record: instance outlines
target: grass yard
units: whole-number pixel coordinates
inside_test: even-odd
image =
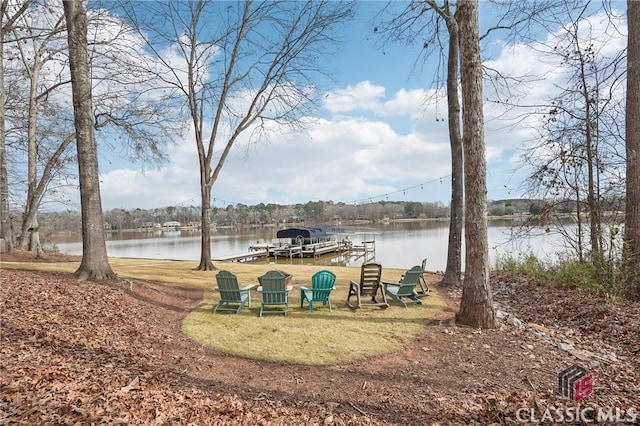
[[[195,341],[225,353],[250,359],[310,365],[329,365],[342,364],[397,351],[423,331],[426,323],[447,306],[435,290],[422,300],[423,305],[412,305],[404,308],[389,300],[391,306],[385,310],[374,307],[352,310],[345,304],[350,280],[359,280],[360,268],[322,267],[306,265],[257,265],[245,263],[215,263],[218,270],[224,269],[236,274],[241,286],[257,282],[257,278],[271,269],[281,269],[293,275],[291,283],[294,287],[289,297],[289,312],[287,316],[277,315],[259,316],[261,297],[256,290],[252,290],[252,305],[238,314],[223,312],[212,314],[220,296],[214,289],[216,271],[195,271],[198,262],[161,260],[112,258],[109,263],[119,277],[129,281],[134,285],[140,280],[194,286],[204,289],[203,301],[183,319],[182,331]],[[300,309],[300,285],[310,286],[311,276],[321,269],[328,269],[336,274],[336,289],[331,295],[333,313],[320,304],[310,314],[307,303]],[[37,263],[3,262],[2,268],[73,273],[77,268],[79,262]],[[405,270],[383,269],[383,280],[396,281]]]

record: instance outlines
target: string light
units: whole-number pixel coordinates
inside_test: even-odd
[[[435,179],[408,187],[400,189],[397,191],[351,201],[342,203],[347,204],[351,204],[356,205],[368,202],[372,204],[374,200],[379,199],[384,199],[388,201],[390,195],[397,194],[401,193],[406,196],[406,192],[410,190],[415,189],[419,187],[422,190],[424,190],[424,186],[438,181],[442,184],[442,179],[452,176],[450,175],[446,175]],[[214,197],[211,202],[212,203],[220,202],[221,204],[234,205],[242,204],[241,203]],[[192,201],[199,196],[195,196],[177,205],[182,205]]]
[[[424,185],[427,185],[439,181],[442,183],[442,179],[452,176],[450,175],[446,175],[438,178],[433,179],[429,181],[418,184],[413,186],[400,189],[397,191],[366,198],[352,201],[344,204],[354,204],[356,205],[367,201],[372,202],[372,200],[385,198],[387,200],[389,199],[389,195],[398,194],[402,192],[405,196],[407,191],[418,188],[424,189]]]

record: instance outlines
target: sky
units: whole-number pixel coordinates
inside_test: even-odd
[[[437,104],[425,102],[435,94],[432,85],[435,64],[428,62],[422,67],[415,67],[421,46],[383,45],[372,36],[372,18],[383,2],[362,2],[354,21],[344,29],[345,44],[341,45],[332,65],[335,70],[334,80],[317,88],[322,95],[322,105],[311,118],[314,124],[304,132],[280,134],[263,143],[233,150],[213,187],[211,205],[223,208],[230,204],[254,205],[261,203],[293,204],[319,200],[357,204],[380,201],[408,201],[449,203],[451,165],[446,117],[446,104],[443,99]],[[158,169],[127,162],[113,149],[101,149],[99,160],[103,210],[200,205],[198,160],[192,131],[177,142],[166,146],[169,162]],[[527,197],[522,184],[525,173],[518,160],[522,148],[535,137],[530,120],[515,126],[515,122],[499,118],[495,106],[485,105],[485,136],[487,167],[487,199],[492,200]],[[487,64],[500,70],[524,73],[534,70],[548,73],[545,80],[523,84],[520,89],[529,102],[546,101],[562,77],[552,75],[553,64],[546,65],[535,46],[523,44],[512,45],[496,36],[490,41],[492,58],[482,58]],[[608,48],[617,50],[627,42],[621,37]],[[70,193],[68,199],[79,200],[78,194]],[[481,17],[481,26],[489,25],[486,18]],[[541,34],[541,40],[552,36]]]

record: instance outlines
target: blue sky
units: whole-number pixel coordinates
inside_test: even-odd
[[[433,65],[428,64],[417,74],[414,65],[421,46],[409,48],[399,45],[383,48],[372,36],[372,16],[384,3],[362,2],[355,20],[345,30],[346,44],[342,45],[331,66],[337,71],[332,82],[319,87],[324,103],[314,116],[315,125],[306,132],[280,135],[247,150],[241,147],[233,150],[212,190],[212,205],[218,207],[239,203],[250,205],[261,203],[293,204],[319,200],[350,203],[390,200],[448,203],[450,198],[450,157],[446,118],[446,103],[426,104],[425,99],[432,94]],[[101,188],[103,209],[123,208],[127,209],[200,204],[197,156],[191,134],[187,134],[184,140],[166,147],[170,162],[160,169],[145,169],[122,160],[116,153],[103,151],[100,156]],[[487,148],[487,180],[488,200],[526,197],[521,185],[523,171],[518,168],[517,156],[520,148],[532,138],[531,130],[525,127],[511,127],[509,122],[496,119],[497,111],[488,105],[485,110],[485,141]],[[494,37],[492,51],[496,53],[495,58],[483,58],[499,69],[523,72],[541,67],[534,49],[528,45],[512,46]],[[547,79],[524,89],[530,102],[539,101],[558,80],[547,74]]]

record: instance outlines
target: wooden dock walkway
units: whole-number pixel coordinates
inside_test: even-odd
[[[356,245],[355,244],[350,246],[349,249],[351,252],[362,253],[366,253],[375,252],[375,240],[371,240],[373,241],[363,241],[362,244]]]
[[[219,257],[211,259],[214,261],[223,262],[240,262],[253,260],[269,256],[269,250],[255,250],[244,253]]]

